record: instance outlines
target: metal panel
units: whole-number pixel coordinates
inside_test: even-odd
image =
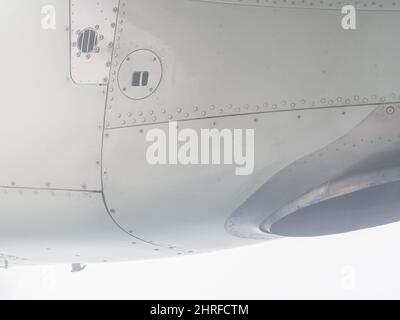
[[[71,37],[71,74],[74,81],[79,84],[106,84],[108,83],[112,57],[118,12],[119,0],[70,0],[71,20]]]
[[[400,87],[398,81],[400,66],[396,53],[400,50],[399,42],[394,41],[400,28],[400,12],[386,10],[368,11],[360,10],[357,15],[358,20],[357,30],[343,30],[341,26],[342,15],[340,10],[314,10],[310,4],[308,9],[259,7],[195,1],[134,0],[121,2],[120,27],[118,27],[115,63],[113,67],[106,119],[106,128],[114,128],[164,122],[171,120],[192,119],[283,110],[295,110],[309,108],[375,104],[400,101]],[[121,64],[130,52],[141,49],[151,50],[160,57],[163,67],[163,78],[156,92],[144,100],[133,101],[125,96],[118,86],[117,74]],[[377,10],[381,2],[377,1]]]
[[[145,141],[146,133],[153,128],[168,130],[168,124],[106,130],[103,159],[104,171],[103,181],[106,202],[113,214],[115,221],[123,228],[138,237],[164,246],[179,246],[188,251],[213,250],[252,243],[251,241],[234,237],[226,232],[224,225],[229,216],[262,185],[272,176],[296,160],[322,148],[347,133],[373,111],[377,106],[349,107],[274,113],[236,117],[225,117],[218,119],[206,119],[179,122],[179,128],[191,128],[198,131],[203,128],[216,128],[255,129],[255,170],[251,176],[235,176],[235,165],[150,165],[146,160],[146,151],[150,143]]]
[[[152,245],[133,238],[120,229],[113,223],[105,209],[101,193],[93,192],[79,192],[0,188],[0,258],[8,261],[10,265],[56,263],[105,262],[155,258],[175,255],[175,251],[167,250],[163,251]]]
[[[8,47],[0,52],[0,66],[2,73],[0,84],[2,89],[0,111],[0,144],[1,148],[0,167],[0,186],[11,186],[100,190],[100,158],[105,99],[106,92],[100,86],[77,86],[70,79],[69,62],[70,58],[69,41],[69,2],[62,0],[51,1],[56,13],[56,29],[42,29],[41,20],[45,15],[41,15],[42,8],[49,5],[47,1],[16,0],[7,2],[0,2],[0,27],[2,31],[2,41]],[[23,23],[15,23],[15,17],[23,17]],[[16,42],[16,35],[22,35]],[[12,33],[7,31],[12,25]]]
[[[274,231],[273,224],[290,215],[295,218],[298,212],[304,212],[303,220],[298,223],[297,234],[317,235],[350,231],[379,225],[400,220],[400,216],[397,209],[399,184],[393,183],[399,181],[400,168],[400,105],[389,105],[378,108],[359,125],[338,140],[296,161],[276,174],[233,213],[226,225],[228,230],[235,235],[248,238],[270,238],[269,230]],[[367,194],[372,203],[362,198]],[[296,234],[292,229],[292,234]]]
[[[344,1],[324,0],[320,1],[310,0],[261,0],[193,0],[195,1],[199,1],[211,3],[220,3],[228,5],[253,6],[262,6],[280,8],[293,8],[312,9],[335,10],[339,10],[346,5],[352,5],[358,10],[367,11],[400,11],[400,4],[398,1],[388,0],[377,0],[373,1],[369,0],[348,0]]]

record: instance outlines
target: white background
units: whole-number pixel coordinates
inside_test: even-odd
[[[339,298],[343,299],[364,298],[400,298],[400,223],[352,233],[319,238],[297,239],[284,239],[252,246],[208,254],[159,260],[97,265],[89,265],[83,273],[71,274],[69,265],[55,266],[14,268],[0,271],[0,298],[5,299],[19,298],[30,299],[174,299],[266,299],[295,298],[316,299]]]

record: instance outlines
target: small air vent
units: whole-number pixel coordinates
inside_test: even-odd
[[[98,33],[94,29],[88,28],[80,32],[79,31],[77,45],[79,49],[82,53],[89,53],[93,52],[96,48],[98,43]]]

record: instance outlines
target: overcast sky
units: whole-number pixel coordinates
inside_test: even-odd
[[[114,264],[90,265],[81,273],[75,274],[69,273],[70,267],[66,265],[56,266],[17,268],[6,270],[0,270],[0,299],[16,298],[61,299],[67,298],[88,299],[254,299],[299,298],[400,298],[400,223],[391,225],[353,233],[319,238],[303,239],[285,239],[248,247],[202,255],[158,260]]]

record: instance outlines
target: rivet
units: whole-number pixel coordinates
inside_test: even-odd
[[[392,106],[390,106],[386,108],[386,113],[390,115],[394,114],[395,112],[395,108]]]

